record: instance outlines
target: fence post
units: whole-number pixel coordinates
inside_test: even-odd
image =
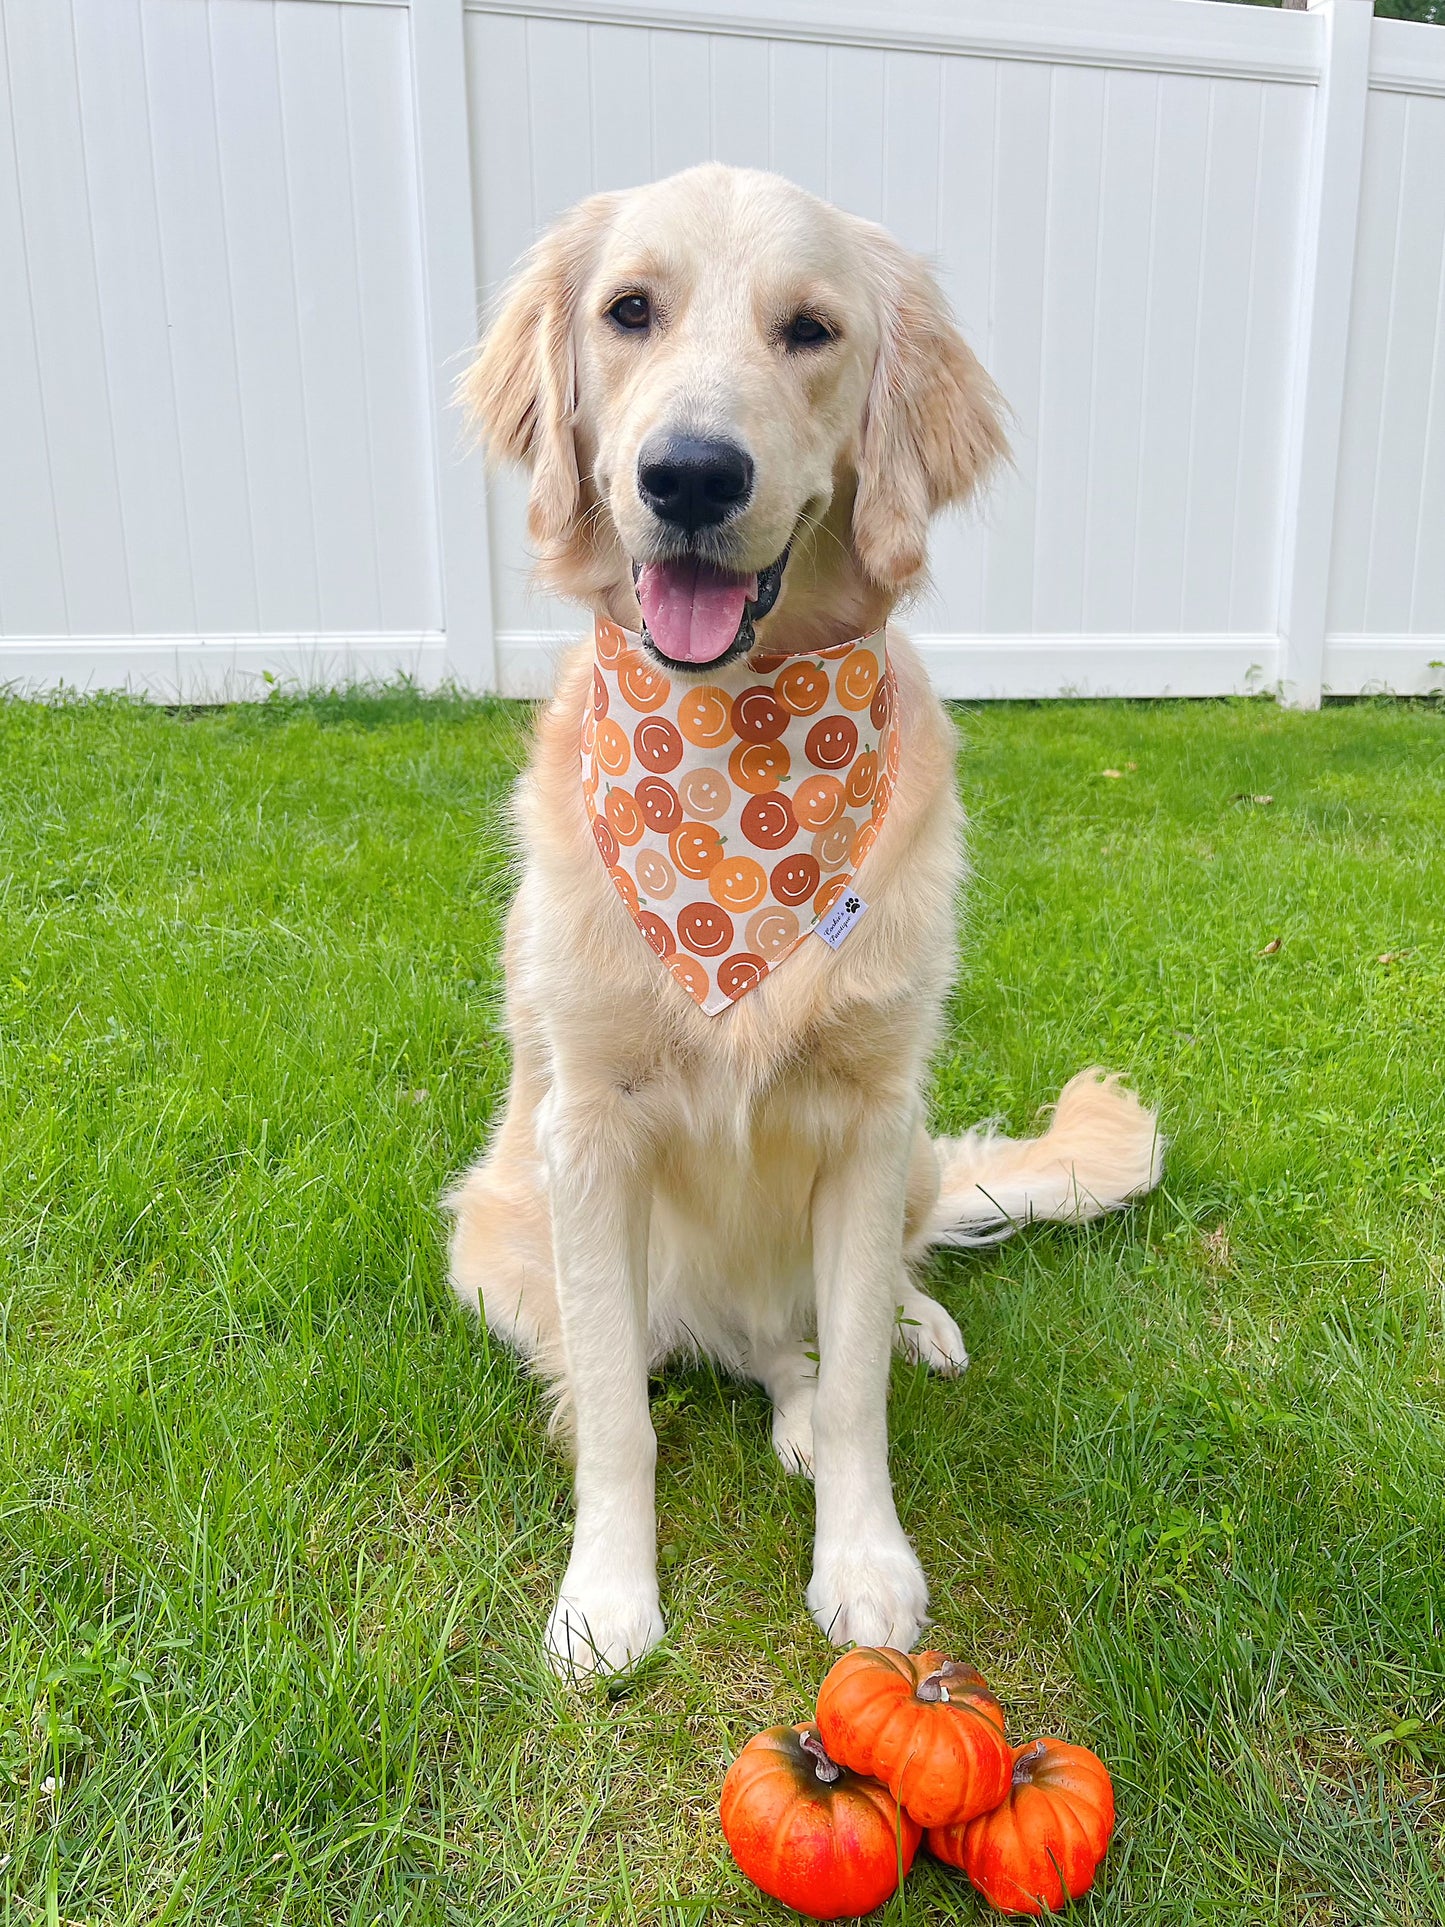
[[[422,267],[426,307],[442,609],[448,675],[463,688],[486,691],[498,688],[483,462],[479,452],[466,449],[450,394],[463,357],[476,340],[478,295],[472,197],[463,0],[410,0],[413,101],[420,197]]]
[[[1307,190],[1305,240],[1286,483],[1280,614],[1280,697],[1287,705],[1317,709],[1322,697],[1323,663],[1368,89],[1373,0],[1309,0],[1309,12],[1321,15],[1323,62],[1315,103]]]

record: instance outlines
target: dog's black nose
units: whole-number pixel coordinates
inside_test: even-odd
[[[642,499],[659,518],[689,533],[721,522],[746,503],[752,491],[754,468],[750,456],[740,447],[728,441],[660,433],[649,438],[638,455],[638,484]]]

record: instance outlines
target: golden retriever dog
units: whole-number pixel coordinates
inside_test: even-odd
[[[504,942],[512,1084],[487,1152],[451,1193],[453,1290],[550,1383],[575,1451],[575,1538],[545,1639],[553,1665],[570,1675],[629,1667],[661,1638],[648,1374],[671,1354],[705,1355],[767,1389],[778,1458],[815,1481],[816,1530],[808,1609],[832,1641],[911,1647],[926,1622],[927,1582],[894,1508],[885,1422],[891,1347],[946,1374],[968,1363],[958,1325],[915,1281],[930,1246],[989,1243],[1035,1218],[1078,1223],[1124,1204],[1158,1182],[1162,1146],[1153,1115],[1113,1078],[1088,1070],[1068,1083],[1042,1136],[1018,1141],[987,1128],[936,1141],[925,1127],[925,1079],[954,965],[957,900],[964,869],[953,728],[906,638],[887,628],[898,755],[892,801],[854,879],[866,911],[838,949],[810,935],[731,1008],[709,1016],[642,937],[593,839],[579,750],[594,677],[590,643],[565,662],[514,801],[522,871]],[[530,472],[529,526],[544,581],[635,637],[670,679],[711,678],[872,637],[922,576],[930,515],[973,494],[1005,449],[996,391],[954,325],[928,269],[884,232],[769,174],[707,164],[645,188],[591,198],[560,220],[522,263],[462,385],[490,453]]]

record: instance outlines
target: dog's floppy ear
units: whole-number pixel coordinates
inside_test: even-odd
[[[869,248],[880,311],[880,341],[862,426],[853,522],[854,547],[865,573],[883,588],[899,591],[924,568],[928,519],[936,511],[973,494],[997,459],[1007,455],[999,393],[953,322],[939,288],[924,262],[901,247],[883,229],[869,228]]]
[[[573,329],[577,297],[616,200],[604,194],[589,199],[568,212],[536,242],[505,291],[475,359],[457,386],[469,423],[496,459],[518,462],[531,472],[528,530],[544,555],[566,544],[579,511],[580,487],[573,427],[577,379]]]

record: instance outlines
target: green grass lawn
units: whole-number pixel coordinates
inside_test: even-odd
[[[804,1613],[812,1492],[774,1463],[761,1392],[683,1370],[655,1389],[666,1644],[626,1686],[572,1693],[543,1670],[539,1636],[568,1545],[568,1469],[545,1443],[538,1391],[450,1305],[437,1196],[482,1139],[505,1078],[496,953],[509,880],[502,802],[524,748],[525,711],[397,693],[172,715],[126,705],[0,706],[0,1854],[0,1921],[106,1923],[760,1923],[784,1918],[734,1872],[714,1820],[724,1764],[756,1727],[805,1715],[830,1653]],[[932,1579],[938,1643],[982,1666],[1026,1736],[1051,1727],[1096,1747],[1116,1773],[1121,1829],[1083,1922],[1441,1922],[1445,1907],[1445,710],[1370,704],[1299,716],[1259,704],[993,706],[961,717],[976,870],[935,1111],[949,1129],[998,1112],[1018,1128],[1084,1063],[1129,1068],[1173,1139],[1164,1190],[1127,1217],[1080,1234],[1040,1229],[989,1255],[940,1258],[932,1282],[962,1324],[975,1363],[956,1384],[896,1366],[892,1426],[899,1507]],[[923,1863],[883,1922],[981,1922],[986,1912],[961,1880]]]

